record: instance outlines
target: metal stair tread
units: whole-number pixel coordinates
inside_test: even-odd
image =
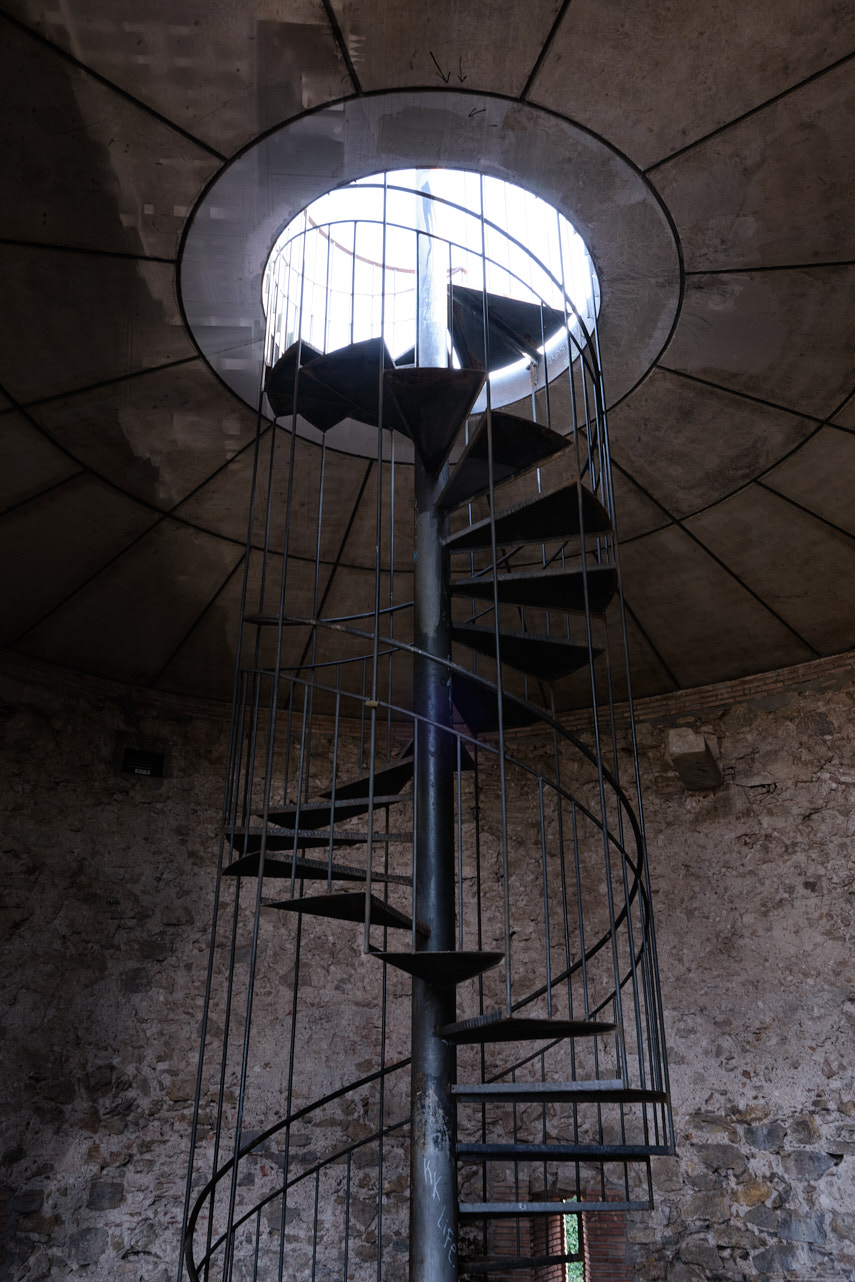
[[[551,1216],[574,1214],[580,1215],[591,1212],[612,1212],[624,1210],[651,1210],[651,1203],[647,1200],[627,1200],[621,1199],[613,1201],[587,1201],[505,1202],[459,1203],[458,1214],[463,1217],[480,1218],[503,1218],[538,1215]]]
[[[230,831],[227,838],[234,849],[244,854],[251,854],[260,851],[264,837],[265,850],[280,851],[296,847],[312,848],[360,845],[368,842],[368,831],[344,832],[339,830],[277,827],[265,830],[261,827],[240,827]],[[409,844],[412,840],[412,834],[399,832],[379,832],[375,830],[371,835],[373,844]]]
[[[459,1142],[455,1150],[460,1161],[484,1162],[492,1158],[500,1159],[548,1161],[643,1161],[652,1156],[666,1156],[672,1154],[672,1149],[666,1145],[620,1145],[565,1143],[513,1143],[489,1142]]]
[[[276,901],[264,900],[264,907],[307,914],[338,920],[361,923],[365,920],[366,891],[335,891],[325,894],[296,897]],[[370,924],[398,929],[413,930],[413,918],[371,893],[370,898]],[[418,935],[426,938],[429,934],[427,927],[417,922],[415,928]]]
[[[438,1031],[442,1039],[458,1044],[483,1044],[497,1042],[522,1041],[605,1035],[616,1031],[617,1026],[609,1022],[507,1016],[502,1009],[443,1026]]]
[[[568,439],[542,424],[494,409],[489,417],[486,412],[480,417],[471,436],[437,500],[437,506],[444,510],[450,510],[490,491],[488,421],[492,427],[493,480],[494,487],[520,475],[568,447]]]
[[[538,1256],[487,1256],[468,1259],[464,1258],[458,1259],[458,1267],[461,1274],[469,1274],[516,1271],[526,1269],[543,1268],[558,1264],[584,1261],[584,1255],[580,1253],[574,1254],[558,1254]]]
[[[582,567],[551,566],[546,568],[500,573],[496,578],[499,603],[535,606],[570,611],[584,610],[585,590]],[[589,604],[592,613],[602,613],[612,599],[617,587],[617,571],[613,564],[587,566],[586,573]],[[492,601],[494,594],[492,573],[452,580],[451,590],[454,594]]]
[[[384,384],[397,412],[402,430],[412,441],[426,467],[433,472],[439,470],[484,384],[486,375],[477,370],[448,368],[421,367],[387,370],[384,374]]]
[[[474,734],[493,731],[499,726],[499,702],[497,690],[455,670],[452,674],[452,700],[461,718]],[[508,693],[502,692],[502,724],[508,728],[517,728],[531,725],[542,718],[545,713]]]
[[[310,859],[299,855],[285,860],[277,860],[266,857],[264,863],[264,877],[273,879],[324,880],[366,882],[365,868],[321,860]],[[223,876],[257,876],[260,863],[260,852],[246,854],[223,868]],[[411,885],[411,878],[402,875],[372,872],[372,881],[392,884]]]
[[[280,810],[269,810],[268,821],[277,825],[293,828],[298,817],[300,829],[313,829],[324,824],[329,825],[331,812],[335,821],[358,817],[368,812],[371,808],[367,798],[341,799],[337,793],[335,803],[328,801],[306,802]],[[374,795],[373,808],[405,801],[412,801],[412,794]]]
[[[603,535],[611,532],[611,523],[607,511],[589,489],[573,481],[556,490],[521,501],[495,514],[495,544],[502,545],[565,540],[580,534],[579,505],[579,491],[582,497],[582,523],[586,535]],[[492,547],[493,527],[489,516],[447,536],[443,543],[450,552],[461,552]]]
[[[551,682],[578,670],[588,664],[589,654],[587,646],[571,642],[565,638],[502,628],[499,632],[500,650],[502,662],[529,675]],[[451,633],[453,641],[494,658],[496,654],[496,637],[494,628],[469,622],[452,623]],[[594,658],[602,652],[595,648],[591,653]]]
[[[371,949],[371,955],[386,963],[406,972],[417,978],[428,981],[438,986],[455,986],[479,975],[504,961],[504,953],[492,951],[462,950],[450,951],[393,951]]]
[[[558,1102],[647,1103],[653,1104],[666,1103],[668,1099],[667,1092],[645,1088],[628,1086],[620,1079],[595,1079],[559,1082],[502,1082],[459,1084],[452,1085],[451,1091],[458,1099],[486,1103]]]
[[[413,757],[408,754],[401,759],[374,771],[373,778],[375,793],[378,788],[398,791],[413,775]],[[368,798],[372,775],[369,773],[338,784],[333,788],[323,791],[320,795],[325,798],[331,798],[334,790],[336,801],[356,800]]]

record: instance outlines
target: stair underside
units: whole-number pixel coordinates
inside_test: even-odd
[[[371,950],[371,955],[415,977],[441,987],[455,986],[475,977],[494,967],[504,960],[504,954],[500,952],[470,951],[426,951],[406,952],[382,950]]]
[[[469,1260],[461,1259],[458,1265],[460,1274],[502,1273],[537,1268],[543,1268],[564,1263],[583,1262],[584,1254],[554,1254],[539,1256],[495,1256]]]
[[[515,1082],[456,1084],[451,1087],[452,1094],[461,1101],[484,1103],[600,1103],[628,1104],[633,1103],[654,1104],[667,1103],[667,1094],[662,1091],[627,1086],[619,1079],[599,1079],[564,1082]]]
[[[461,364],[477,369],[498,368],[516,362],[522,357],[536,361],[544,341],[567,323],[564,314],[555,309],[491,293],[486,294],[486,327],[485,322],[485,296],[482,290],[450,284],[452,331],[454,346]]]
[[[548,427],[501,411],[492,411],[493,486],[522,474],[566,448],[569,441]],[[450,510],[490,491],[489,461],[488,418],[486,413],[479,418],[471,437],[437,500],[438,508]]]
[[[572,482],[555,491],[519,503],[495,515],[495,542],[500,546],[538,542],[563,541],[579,535],[583,528],[586,535],[592,536],[611,533],[611,524],[606,510],[590,491],[581,486],[582,520],[579,515],[579,484]],[[445,545],[452,553],[490,548],[493,540],[493,527],[489,516],[445,538]]]
[[[485,375],[478,370],[423,367],[421,368],[388,370],[384,375],[385,386],[405,433],[412,441],[425,466],[432,471],[439,470],[484,384]]]
[[[667,1145],[622,1145],[543,1143],[487,1143],[459,1143],[456,1149],[458,1160],[479,1163],[490,1160],[531,1161],[590,1161],[598,1163],[611,1161],[630,1162],[643,1162],[653,1156],[667,1156],[673,1152]]]
[[[300,897],[276,901],[264,901],[264,907],[351,922],[364,923],[366,912],[366,891],[349,891]],[[370,924],[380,926],[411,931],[413,927],[412,918],[372,894],[370,898]],[[426,938],[430,931],[417,922],[416,933]]]
[[[497,692],[460,672],[453,672],[452,677],[452,700],[461,718],[474,734],[495,731],[499,725],[499,703]],[[519,701],[508,695],[502,697],[502,724],[507,728],[517,728],[533,724],[542,718],[543,714],[537,709]]]
[[[373,780],[375,794],[380,793],[397,793],[413,776],[413,758],[409,756],[374,771]],[[369,794],[371,775],[365,775],[336,785],[335,792],[336,801],[367,799]],[[320,793],[323,797],[332,798],[333,788]]]
[[[607,1022],[540,1018],[507,1017],[500,1011],[449,1024],[439,1029],[440,1037],[455,1044],[478,1044],[549,1039],[591,1037],[616,1032],[616,1025]]]
[[[294,849],[340,847],[368,844],[368,831],[345,832],[306,828],[295,829],[281,828],[267,831],[265,841],[262,829],[251,828],[247,830],[237,829],[229,839],[234,849],[240,854],[253,854],[259,852],[264,839],[265,850],[274,852]],[[374,831],[372,835],[372,844],[411,844],[412,833],[390,833]]]
[[[505,629],[501,629],[499,635],[501,660],[513,668],[547,682],[555,681],[584,667],[588,662],[588,646],[576,644],[560,637]],[[453,623],[452,628],[452,640],[471,649],[494,658],[496,654],[496,637],[494,628],[472,623]],[[592,655],[597,656],[601,652],[595,649]]]
[[[366,878],[365,868],[297,856],[282,860],[276,860],[266,856],[264,864],[264,877],[273,879],[322,880],[365,882]],[[260,853],[253,853],[234,861],[222,870],[225,876],[258,876],[260,861]],[[411,877],[372,871],[372,881],[392,884],[411,885]]]
[[[653,1207],[648,1199],[640,1200],[592,1201],[503,1202],[475,1203],[459,1203],[458,1214],[462,1217],[487,1219],[506,1218],[521,1216],[552,1216],[574,1214],[579,1215],[591,1212],[612,1212],[624,1210],[649,1210]]]
[[[500,573],[497,577],[497,595],[500,603],[546,608],[572,612],[585,611],[585,586],[581,567],[548,567],[550,568]],[[606,608],[617,589],[617,575],[614,565],[592,565],[587,568],[587,589],[591,613],[602,613]],[[488,574],[452,580],[452,593],[489,601],[494,599],[493,576]]]
[[[300,829],[314,829],[330,825],[330,817],[337,821],[358,817],[367,813],[372,809],[412,800],[411,794],[374,795],[373,805],[369,805],[368,798],[341,799],[337,790],[335,803],[327,802],[307,802],[281,810],[272,810],[267,814],[270,823],[293,829],[297,822]]]

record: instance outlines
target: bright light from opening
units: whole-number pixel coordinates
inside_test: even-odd
[[[407,169],[372,175],[334,190],[316,200],[288,224],[273,248],[264,275],[263,300],[268,323],[267,356],[271,365],[298,337],[325,353],[382,334],[394,360],[402,364],[417,363],[420,263],[429,244],[452,300],[455,290],[473,291],[550,309],[551,326],[528,355],[489,370],[493,405],[506,404],[560,372],[588,339],[599,307],[599,283],[584,242],[566,218],[542,199],[518,186],[473,172],[441,169]],[[463,364],[450,328],[446,352],[449,365]],[[555,312],[566,320],[555,325]]]

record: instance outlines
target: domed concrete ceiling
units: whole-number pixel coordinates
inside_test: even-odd
[[[650,308],[643,354],[615,359],[610,426],[637,695],[654,694],[802,662],[855,645],[855,371],[851,299],[855,296],[854,5],[847,0],[667,4],[662,0],[435,1],[430,6],[384,0],[116,0],[2,1],[3,197],[0,213],[3,294],[0,408],[4,450],[0,484],[4,644],[23,655],[138,685],[221,698],[230,692],[255,416],[202,358],[178,305],[177,272],[183,233],[202,191],[258,136],[325,104],[396,91],[434,90],[503,103],[497,136],[519,129],[518,153],[544,153],[541,120],[615,157],[667,229],[673,256],[630,272],[620,238],[606,234],[626,189],[616,182],[594,191],[578,177],[579,214],[587,235],[604,246],[603,326],[629,326],[642,278]],[[374,557],[375,463],[333,446],[325,464],[338,501],[326,506],[322,582],[341,605]],[[574,166],[558,145],[544,162],[544,187],[573,205]],[[212,263],[196,283],[215,300],[231,288]],[[300,439],[300,461],[310,467],[318,446]],[[499,164],[484,128],[483,164]]]

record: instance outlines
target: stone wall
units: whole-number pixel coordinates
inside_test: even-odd
[[[818,664],[811,685],[727,692],[727,707],[704,692],[693,714],[691,698],[643,707],[639,735],[680,1156],[656,1162],[657,1210],[629,1219],[628,1248],[640,1280],[786,1279],[815,1282],[855,1278],[855,1094],[851,1035],[855,1024],[855,972],[850,941],[855,874],[851,858],[855,729],[851,673],[829,674]],[[142,696],[132,701],[93,683],[53,690],[8,672],[0,685],[3,721],[3,852],[2,965],[4,1113],[0,1138],[0,1232],[5,1234],[0,1280],[86,1277],[94,1282],[163,1282],[174,1277],[214,875],[225,731],[221,721],[203,709]],[[666,727],[680,722],[714,737],[726,781],[715,793],[687,793],[665,754]],[[116,735],[122,732],[165,740],[171,745],[171,775],[158,786],[117,776],[112,769]]]

